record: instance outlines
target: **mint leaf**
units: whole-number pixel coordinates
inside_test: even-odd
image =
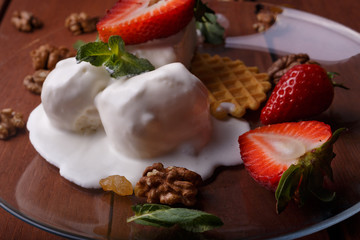
[[[201,32],[204,37],[206,42],[214,44],[222,44],[224,41],[224,28],[217,22],[217,18],[214,11],[211,9],[205,4],[200,0],[198,0],[196,4],[194,9],[194,13],[196,21],[196,25],[197,29]]]
[[[135,216],[128,218],[126,222],[131,222],[133,221],[138,224],[154,226],[159,227],[171,227],[177,224],[182,228],[187,231],[194,232],[204,232],[223,225],[221,219],[214,215],[204,212],[198,210],[182,208],[172,208],[168,206],[164,205],[156,204],[145,204],[143,205],[137,205],[132,207],[133,211],[135,212]]]
[[[95,66],[102,66],[104,62],[105,62],[110,58],[111,54],[111,52],[110,52],[107,44],[102,42],[90,42],[80,47],[78,51],[76,56],[76,60],[79,62],[85,61],[90,63]]]
[[[137,75],[144,72],[154,70],[154,66],[147,60],[142,58],[139,58],[132,54],[125,51],[125,45],[123,41],[120,36],[110,36],[108,43],[100,42],[100,41],[88,43],[81,46],[78,51],[75,59],[79,62],[85,61],[95,66],[105,66],[111,74],[111,76],[115,78],[128,75]]]
[[[170,209],[171,207],[167,205],[157,204],[146,204],[140,205],[141,204],[132,206],[132,210],[135,212],[136,216],[139,215],[140,215],[153,212],[154,211],[164,209]]]
[[[108,45],[111,52],[116,55],[119,56],[124,52],[125,52],[125,44],[123,40],[122,40],[120,36],[111,36],[108,41]]]
[[[111,72],[113,77],[118,77],[128,75],[137,75],[144,72],[154,70],[154,68],[152,64],[147,60],[142,58],[138,58],[134,55],[126,52],[119,58],[118,59],[117,55],[112,55],[110,59],[104,64],[110,71]]]

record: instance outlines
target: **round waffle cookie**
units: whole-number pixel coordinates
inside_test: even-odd
[[[266,92],[272,87],[267,73],[258,73],[258,67],[247,67],[241,60],[232,60],[227,57],[221,57],[217,55],[211,56],[208,54],[198,54],[193,57],[191,68],[191,72],[201,80],[208,89],[210,102],[210,111],[212,115],[218,119],[223,119],[230,115],[237,118],[241,118],[246,113],[246,109],[257,110],[262,102],[267,99]]]

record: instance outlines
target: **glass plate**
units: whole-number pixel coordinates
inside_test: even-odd
[[[83,189],[62,178],[59,174],[58,169],[49,164],[36,153],[28,139],[28,133],[24,131],[8,141],[0,141],[0,206],[24,221],[42,229],[71,239],[154,239],[163,238],[220,239],[295,238],[305,236],[333,225],[355,214],[360,211],[360,162],[358,158],[360,151],[360,113],[356,104],[360,100],[358,94],[360,89],[358,67],[360,63],[359,50],[359,34],[343,26],[323,18],[295,10],[285,9],[274,26],[265,33],[253,34],[252,25],[255,21],[255,4],[248,2],[221,2],[213,1],[210,6],[228,19],[227,40],[224,46],[201,45],[199,51],[243,60],[247,66],[258,66],[261,71],[265,71],[278,56],[287,53],[305,52],[312,55],[329,70],[341,73],[337,81],[345,83],[351,90],[336,89],[334,102],[328,110],[314,119],[331,124],[333,129],[344,127],[348,128],[335,145],[334,150],[337,155],[333,162],[334,175],[337,197],[332,203],[322,203],[312,198],[309,204],[300,208],[291,203],[285,211],[278,216],[275,212],[275,201],[274,194],[255,183],[242,165],[217,168],[212,176],[200,190],[199,201],[196,208],[215,214],[225,222],[223,227],[201,234],[192,234],[176,228],[156,228],[126,223],[126,218],[133,215],[130,206],[144,201],[135,197],[121,197],[98,190]],[[85,6],[73,1],[64,1],[61,6],[37,6],[34,12],[44,10],[44,18],[52,19],[44,29],[22,37],[3,39],[6,43],[1,48],[4,57],[0,62],[1,80],[0,96],[1,108],[11,107],[27,116],[40,102],[40,97],[23,90],[22,79],[33,70],[28,55],[31,50],[44,43],[70,46],[79,38],[86,41],[95,40],[96,34],[90,34],[79,37],[71,36],[63,26],[63,21],[69,13],[66,6],[86,11],[90,14],[104,15],[105,9],[112,7],[113,1],[95,1]],[[302,39],[294,35],[293,26],[296,34],[309,28],[316,32],[322,31],[328,34],[313,35],[313,39]],[[332,43],[327,44],[327,39],[338,38],[337,46],[349,46],[350,41],[354,49],[343,51],[340,57]],[[259,111],[249,111],[245,117],[253,127],[258,126]],[[19,36],[17,32],[4,24],[0,27],[2,36]],[[295,38],[294,51],[283,43]],[[333,51],[325,56],[318,49],[318,43],[326,51]],[[59,10],[57,16],[52,16],[51,8]],[[10,5],[8,13],[13,11],[15,6]],[[9,13],[3,20],[9,20]],[[309,41],[314,44],[304,44]]]

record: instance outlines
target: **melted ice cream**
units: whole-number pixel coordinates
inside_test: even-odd
[[[212,136],[209,142],[198,155],[194,155],[180,149],[177,151],[160,157],[147,159],[135,158],[131,158],[112,148],[110,143],[103,129],[99,129],[95,134],[87,135],[82,135],[71,132],[59,130],[53,126],[45,113],[42,105],[39,105],[30,115],[27,126],[30,132],[30,140],[37,151],[43,157],[50,163],[58,167],[62,176],[80,186],[87,188],[100,188],[99,179],[114,175],[118,175],[125,176],[134,186],[140,178],[145,168],[157,162],[162,162],[165,167],[170,166],[175,166],[184,167],[196,172],[205,179],[211,176],[215,167],[222,165],[227,166],[237,165],[242,163],[237,140],[239,135],[243,134],[250,129],[248,122],[243,120],[231,119],[227,121],[220,121],[212,118],[213,128]]]

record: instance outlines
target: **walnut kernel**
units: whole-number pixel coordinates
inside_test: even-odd
[[[33,75],[27,75],[24,80],[23,82],[25,86],[26,89],[35,94],[41,94],[43,82],[44,82],[47,76],[50,72],[50,70],[45,70],[42,69],[35,71]]]
[[[89,17],[86,13],[83,12],[79,13],[73,13],[65,19],[65,26],[69,31],[73,33],[73,35],[79,35],[83,33],[85,33],[92,32],[96,30],[96,23],[98,22],[98,18],[96,17]]]
[[[37,28],[41,28],[43,24],[41,20],[40,20],[31,13],[26,11],[14,11],[11,20],[12,24],[20,31],[26,32],[30,32]]]
[[[256,7],[255,13],[256,13],[257,22],[253,24],[253,28],[258,32],[263,32],[270,28],[275,22],[278,14],[282,13],[282,9],[277,7],[272,7],[266,6],[262,4],[258,4],[254,7]]]
[[[54,69],[57,62],[64,59],[75,56],[75,51],[69,49],[63,46],[57,47],[49,44],[46,44],[42,45],[38,48],[32,51],[31,52],[30,54],[32,58],[33,68],[36,70],[43,69],[50,70]]]
[[[272,80],[276,85],[280,79],[288,70],[297,65],[309,63],[311,63],[318,64],[314,61],[310,60],[309,56],[308,55],[303,53],[298,53],[300,54],[292,54],[284,56],[280,58],[276,61],[273,64],[267,71],[269,75],[270,80]]]
[[[21,129],[25,127],[25,121],[23,120],[23,116],[21,113],[13,111],[11,108],[6,108],[0,111],[0,139],[5,140],[15,135],[16,135],[18,129]]]
[[[177,167],[169,167],[165,168],[161,163],[156,163],[151,166],[146,168],[143,174],[143,176],[135,186],[135,195],[139,197],[147,197],[147,203],[159,203],[171,205],[181,203],[187,206],[193,206],[196,202],[196,196],[198,192],[197,188],[202,182],[201,176],[196,173],[185,168]]]

